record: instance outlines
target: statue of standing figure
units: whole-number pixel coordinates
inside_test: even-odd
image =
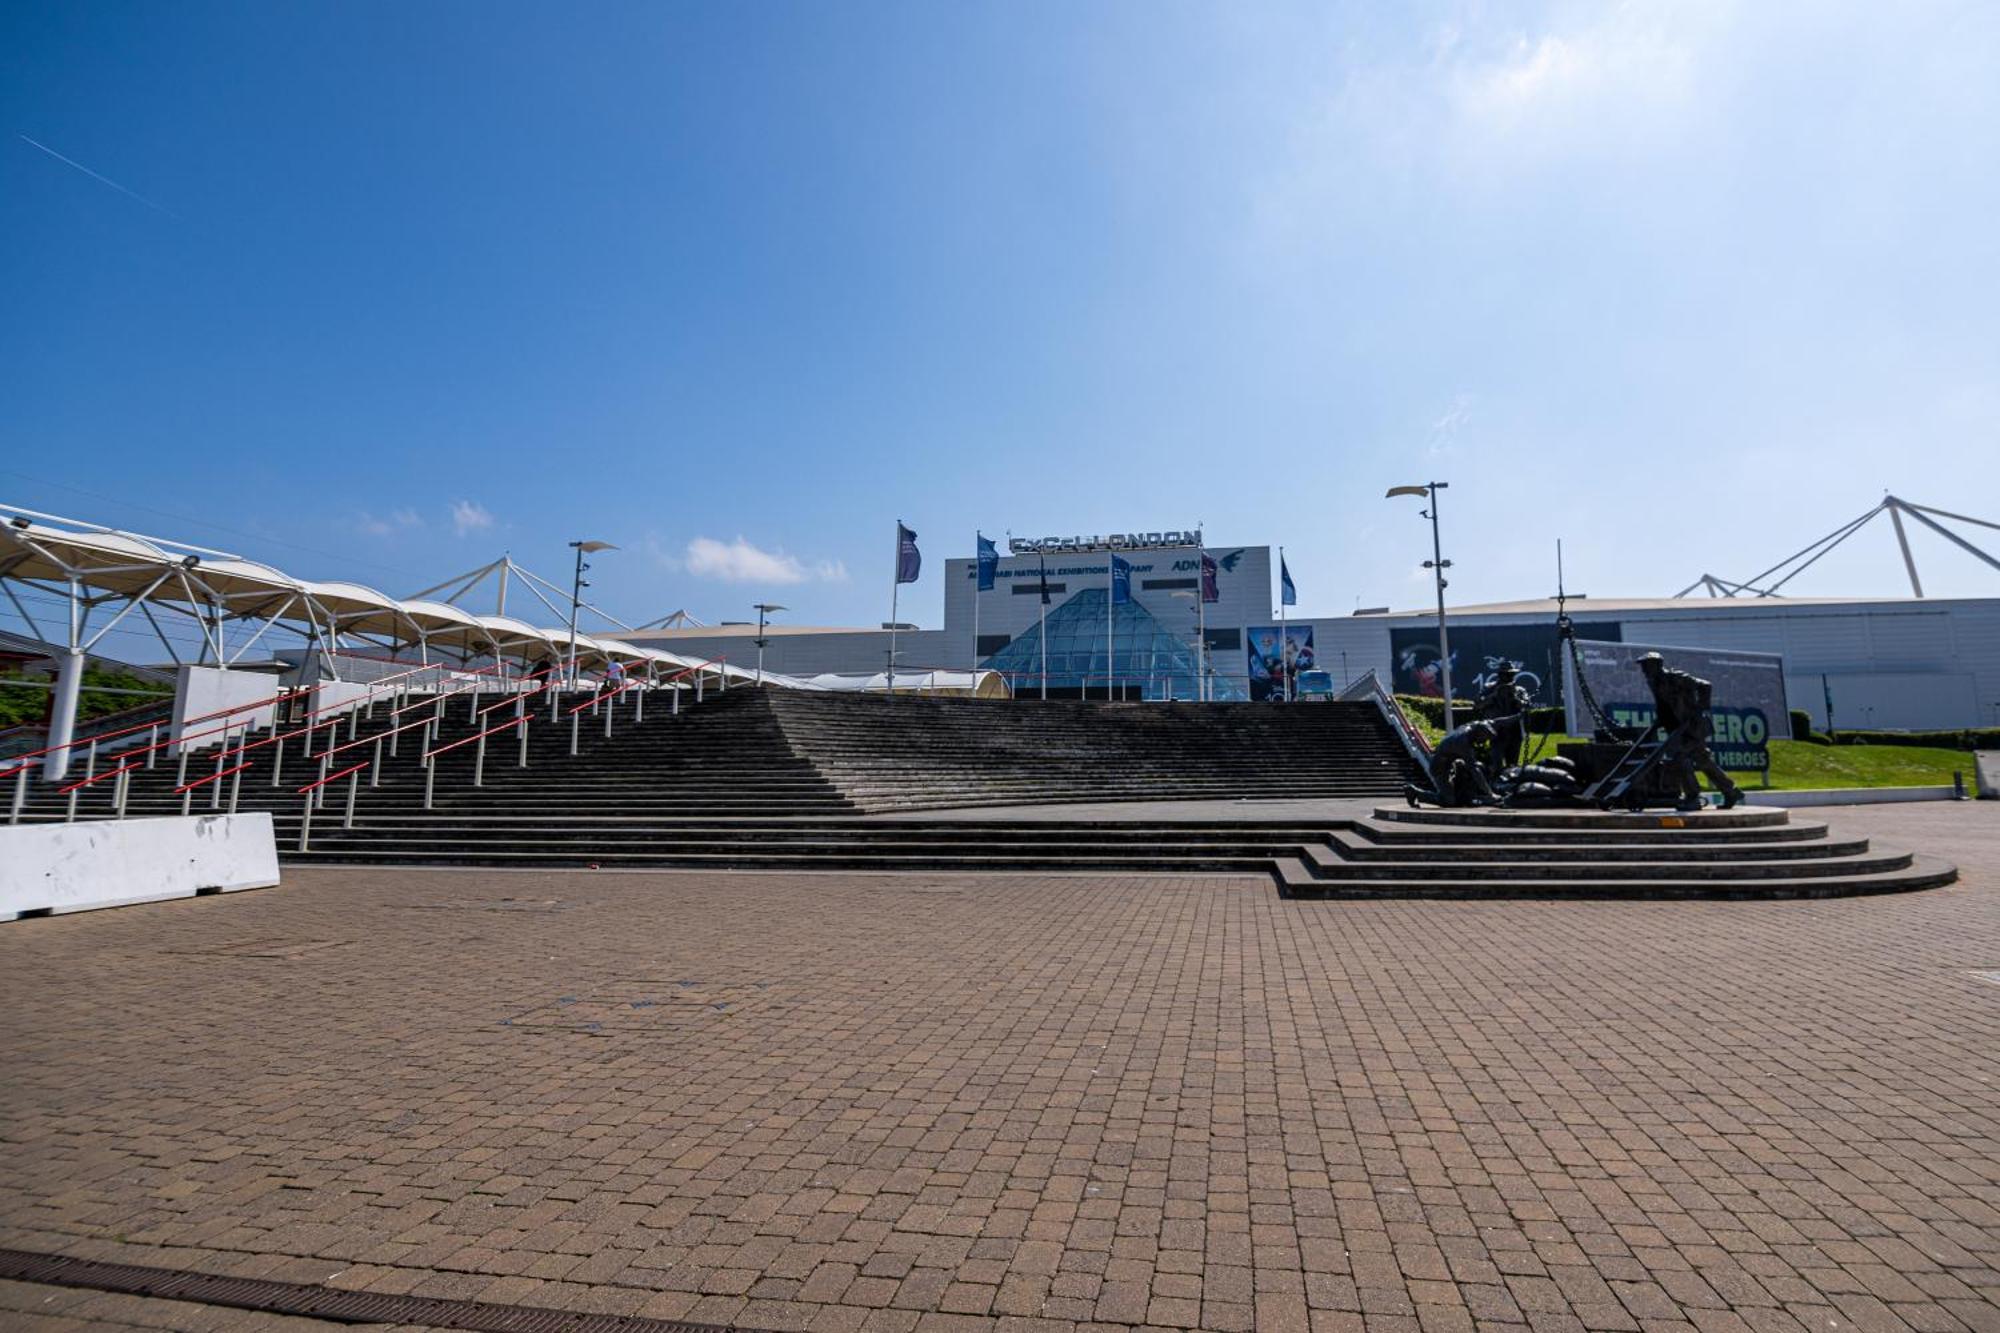
[[[1494,726],[1494,741],[1488,752],[1486,773],[1489,778],[1497,778],[1506,770],[1522,763],[1526,752],[1528,712],[1534,703],[1528,690],[1518,683],[1518,669],[1513,662],[1503,662],[1496,670],[1491,684],[1475,703],[1473,713],[1474,719],[1490,721]]]
[[[1647,652],[1638,663],[1654,696],[1656,723],[1666,734],[1666,748],[1660,759],[1661,766],[1676,777],[1682,794],[1677,809],[1688,812],[1704,808],[1697,772],[1707,776],[1721,794],[1723,809],[1731,808],[1745,799],[1741,790],[1715,760],[1708,744],[1711,728],[1708,712],[1712,699],[1712,686],[1707,680],[1667,667],[1659,652]]]

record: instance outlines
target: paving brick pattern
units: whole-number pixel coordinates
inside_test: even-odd
[[[1961,884],[1911,896],[1784,903],[1287,903],[1261,878],[817,876],[299,870],[279,890],[0,926],[0,1245],[342,1286],[793,1330],[1132,1328],[1699,1333],[2000,1332],[2000,982],[2000,863],[2000,806],[1829,811],[1835,825],[1958,860]],[[262,1330],[298,1320],[0,1283],[0,1326],[51,1330],[99,1326]]]

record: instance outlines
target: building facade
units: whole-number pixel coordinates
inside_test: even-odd
[[[945,560],[942,628],[900,630],[894,634],[897,670],[989,668],[1003,672],[1016,696],[1037,697],[1043,688],[1042,640],[1046,627],[1048,697],[1197,698],[1225,699],[1260,698],[1270,690],[1279,648],[1275,564],[1271,546],[1192,541],[1198,534],[1167,533],[1095,538],[1046,538],[1003,546],[991,590],[980,592],[974,558]],[[1789,707],[1807,710],[1817,725],[1856,729],[1929,729],[2000,725],[2000,598],[1571,599],[1567,607],[1581,637],[1648,645],[1781,654]],[[1436,694],[1440,676],[1434,611],[1422,610],[1291,619],[1286,627],[1300,666],[1317,665],[1341,687],[1372,669],[1398,692]],[[1517,663],[1543,704],[1562,702],[1554,600],[1454,607],[1448,619],[1455,696],[1476,696],[1502,660]],[[889,629],[771,627],[767,633],[766,669],[791,675],[882,672],[889,665]],[[626,635],[629,640],[754,668],[755,627],[734,625]],[[1130,602],[1110,604],[1111,557],[1130,564]],[[1202,550],[1215,562],[1218,600],[1198,608]]]

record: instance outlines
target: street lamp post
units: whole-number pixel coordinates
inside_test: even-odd
[[[1450,664],[1446,618],[1445,593],[1448,583],[1443,572],[1452,565],[1441,554],[1437,492],[1447,487],[1449,483],[1435,481],[1422,485],[1395,486],[1387,491],[1385,499],[1408,494],[1429,500],[1429,507],[1421,513],[1430,520],[1433,532],[1434,559],[1424,562],[1424,567],[1433,571],[1436,585],[1438,633],[1444,729],[1449,733],[1454,726]]]
[[[566,678],[570,687],[575,688],[577,681],[577,623],[582,588],[589,586],[583,579],[583,573],[591,567],[584,560],[585,554],[605,550],[619,549],[610,543],[596,540],[581,540],[568,543],[576,551],[569,633],[569,650]]]
[[[764,660],[764,651],[766,643],[765,630],[768,614],[787,610],[785,606],[760,602],[753,606],[758,613],[758,633],[755,643],[758,650],[756,681],[761,685],[763,680]]]

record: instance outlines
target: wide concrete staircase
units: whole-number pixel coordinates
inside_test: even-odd
[[[862,810],[903,810],[1100,801],[1279,798],[1333,799],[1382,796],[1398,792],[1413,770],[1406,751],[1372,703],[1319,703],[1303,706],[962,699],[769,691],[744,699],[739,707],[769,710],[794,748]]]
[[[1173,815],[1138,802],[1160,799],[1387,795],[1408,771],[1373,708],[1052,704],[811,696],[739,687],[672,714],[663,695],[650,698],[642,720],[629,695],[595,713],[533,716],[524,748],[513,732],[487,738],[483,768],[475,743],[441,753],[430,781],[416,761],[421,732],[405,732],[374,768],[375,736],[396,724],[386,717],[344,725],[328,773],[365,759],[371,768],[330,786],[300,850],[304,798],[295,790],[323,770],[291,741],[275,784],[276,746],[248,750],[245,771],[194,793],[192,810],[271,810],[286,862],[741,870],[1248,873],[1272,877],[1286,895],[1303,898],[1448,897],[1788,897],[1895,891],[1950,882],[1952,868],[1761,808],[1683,816],[1552,812],[1518,815],[1380,807],[1367,817],[1302,818],[1241,801]],[[433,747],[464,740],[511,715],[504,697],[448,699]],[[126,817],[180,813],[176,763],[133,773]],[[1121,801],[1111,808],[954,815],[938,806]],[[115,784],[103,782],[80,795],[78,817],[105,818]],[[28,820],[62,819],[68,799],[45,789],[28,803]],[[195,760],[189,779],[212,770],[212,760]]]
[[[1745,807],[1688,814],[1413,809],[1394,805],[1327,831],[1325,840],[1302,847],[1299,857],[1281,859],[1275,872],[1286,895],[1309,898],[1434,897],[1639,898],[1797,898],[1908,891],[1952,883],[1957,873],[1949,864],[1905,851],[1876,849],[1866,837],[1835,837],[1821,821],[1793,819],[1785,809]]]

